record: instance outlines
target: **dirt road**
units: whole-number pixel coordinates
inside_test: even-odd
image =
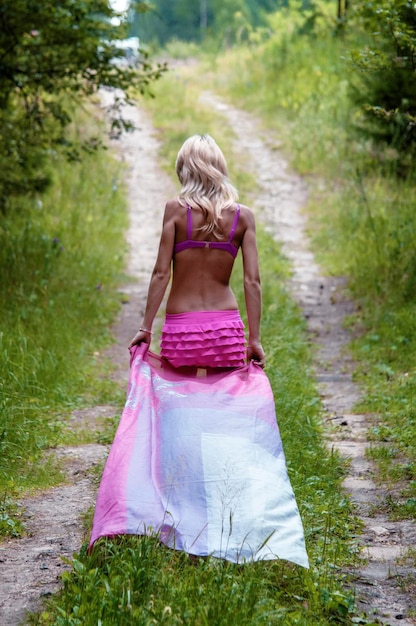
[[[90,471],[95,464],[101,462],[107,456],[107,447],[96,444],[57,448],[56,453],[65,463],[68,484],[63,485],[21,501],[28,535],[20,539],[13,539],[0,543],[0,626],[16,626],[24,620],[27,611],[35,611],[40,607],[42,598],[58,590],[60,574],[67,566],[62,558],[71,558],[86,539],[82,515],[94,506],[97,486],[92,480]],[[130,249],[127,270],[132,282],[123,286],[123,292],[128,298],[114,327],[115,343],[106,354],[114,365],[114,379],[123,385],[127,382],[129,357],[127,346],[141,322],[148,280],[155,259],[164,205],[167,198],[175,193],[172,183],[157,165],[158,144],[149,121],[141,110],[129,108],[128,117],[133,120],[138,130],[125,136],[114,146],[120,159],[125,162],[130,214],[130,226],[127,236]],[[115,406],[98,406],[75,412],[72,417],[72,427],[96,429],[103,418],[115,416]]]
[[[258,217],[277,241],[283,243],[283,251],[292,263],[293,273],[290,288],[294,298],[303,310],[312,340],[317,346],[315,368],[318,386],[326,412],[326,420],[328,427],[328,445],[337,448],[341,454],[350,459],[349,474],[344,483],[344,488],[356,505],[358,515],[364,523],[364,531],[360,543],[366,563],[354,573],[354,583],[359,605],[365,612],[390,626],[394,624],[408,625],[416,623],[406,617],[410,608],[416,609],[416,601],[403,591],[403,582],[407,576],[415,578],[416,570],[403,559],[409,548],[416,546],[416,524],[406,521],[391,522],[385,515],[372,514],[373,506],[383,501],[385,494],[372,480],[373,467],[364,454],[367,448],[366,431],[371,425],[372,416],[355,414],[353,408],[360,396],[360,391],[352,379],[353,364],[345,348],[351,339],[343,324],[345,316],[353,312],[353,302],[347,297],[344,279],[324,276],[314,259],[305,231],[305,219],[302,213],[307,197],[307,189],[303,180],[289,170],[287,162],[276,147],[277,142],[269,132],[262,131],[259,124],[253,116],[229,106],[210,93],[203,93],[202,102],[213,108],[226,118],[236,137],[235,144],[236,152],[248,155],[254,172],[260,183],[260,192],[254,202]]]
[[[407,615],[412,600],[401,591],[400,578],[415,572],[397,564],[397,559],[410,546],[416,545],[415,524],[392,522],[381,516],[370,517],[371,504],[382,496],[372,481],[372,467],[365,457],[365,433],[370,416],[353,414],[353,405],[359,397],[359,391],[350,378],[353,365],[343,351],[350,338],[342,325],[345,315],[352,311],[352,303],[344,296],[344,280],[324,277],[310,251],[301,210],[307,199],[307,189],[304,181],[289,171],[287,163],[268,134],[262,133],[255,118],[225,104],[211,94],[204,93],[201,100],[226,118],[236,134],[236,148],[248,154],[260,182],[260,191],[254,206],[258,217],[277,240],[283,242],[283,250],[293,264],[292,293],[304,312],[311,336],[317,345],[316,374],[331,434],[327,441],[351,459],[350,472],[344,484],[365,524],[365,530],[361,541],[367,562],[355,575],[355,584],[361,608],[387,624],[411,625]],[[42,597],[56,591],[64,564],[61,557],[70,557],[85,540],[81,515],[94,504],[96,489],[88,470],[108,453],[104,446],[89,445],[60,449],[56,453],[66,460],[68,484],[24,501],[28,537],[0,543],[0,625],[15,626],[23,620],[26,610],[37,610]],[[127,235],[130,251],[128,267],[131,283],[124,286],[123,291],[128,297],[114,329],[116,341],[108,353],[115,366],[114,379],[126,383],[128,373],[128,355],[126,347],[141,321],[149,276],[155,257],[164,202],[176,192],[172,183],[158,166],[158,144],[149,120],[140,110],[130,109],[129,113],[139,130],[123,137],[116,148],[120,158],[126,163],[131,227]],[[114,407],[104,406],[77,412],[73,415],[74,423],[94,426],[101,418],[114,415]]]

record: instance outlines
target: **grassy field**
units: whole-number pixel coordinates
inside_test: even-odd
[[[378,153],[357,137],[347,91],[352,69],[346,60],[346,41],[331,36],[290,38],[289,34],[206,58],[164,78],[154,88],[156,98],[146,103],[161,138],[161,161],[170,173],[180,144],[193,132],[207,132],[220,139],[242,202],[249,203],[257,184],[245,167],[244,156],[232,153],[232,133],[223,119],[198,104],[200,90],[208,86],[241,107],[253,110],[278,137],[296,169],[306,176],[312,191],[308,212],[309,229],[317,257],[327,272],[347,276],[358,310],[349,321],[357,337],[352,348],[357,359],[357,378],[367,392],[361,409],[376,414],[368,433],[372,443],[370,454],[379,464],[378,478],[389,486],[392,494],[382,506],[391,517],[414,517],[416,504],[415,452],[416,320],[414,305],[416,230],[412,179],[399,180],[390,172],[389,155]],[[64,591],[49,600],[40,614],[31,616],[30,624],[68,626],[177,624],[202,625],[314,625],[372,623],[356,613],[346,571],[357,557],[355,538],[360,529],[339,485],[346,470],[344,463],[325,447],[320,421],[320,401],[313,383],[310,351],[303,320],[284,287],[290,270],[276,243],[260,228],[258,233],[264,304],[262,335],[268,358],[267,372],[272,385],[289,472],[303,520],[311,567],[308,571],[281,561],[238,566],[212,559],[194,559],[161,547],[155,539],[133,537],[100,541],[90,555],[84,545],[63,577]],[[2,438],[0,527],[5,535],[20,532],[10,503],[20,490],[60,481],[59,467],[38,463],[44,450],[65,437],[65,419],[72,407],[113,399],[116,391],[108,387],[94,353],[111,340],[108,329],[118,307],[117,286],[123,266],[125,210],[121,171],[109,155],[91,156],[88,168],[56,160],[55,184],[27,220],[22,209],[20,218],[1,222],[0,238],[2,332],[0,338]],[[242,309],[241,266],[237,266],[233,285]]]
[[[64,575],[64,591],[49,602],[43,613],[32,618],[32,624],[92,625],[99,624],[161,624],[230,625],[290,624],[319,625],[334,623],[350,623],[354,614],[354,593],[347,591],[345,568],[356,559],[355,539],[357,526],[348,501],[341,492],[340,483],[346,469],[339,458],[326,449],[320,428],[320,402],[313,384],[310,350],[302,317],[285,289],[289,268],[276,243],[260,229],[258,233],[264,304],[262,334],[268,357],[267,371],[275,394],[277,413],[290,475],[304,524],[311,569],[307,570],[284,562],[263,562],[241,567],[213,559],[192,560],[186,555],[163,548],[153,539],[133,537],[100,541],[90,555],[84,546],[74,561],[72,571]],[[156,89],[156,99],[147,104],[162,138],[161,159],[171,173],[178,148],[186,137],[194,132],[207,132],[221,139],[221,144],[229,158],[232,179],[240,189],[242,202],[254,184],[241,159],[232,153],[230,132],[222,118],[214,116],[211,111],[195,106],[198,93],[190,81],[182,81],[173,76],[164,79]],[[237,266],[233,286],[243,311],[243,295],[241,287],[241,267]],[[175,109],[168,104],[175,101]]]
[[[307,208],[309,232],[317,259],[329,274],[346,276],[356,304],[356,313],[349,321],[357,338],[351,347],[358,363],[356,376],[363,389],[365,399],[357,410],[375,414],[368,433],[371,443],[370,455],[378,464],[377,478],[390,492],[384,508],[392,517],[414,518],[416,514],[416,308],[416,262],[414,252],[416,245],[415,176],[411,171],[401,178],[397,176],[394,151],[378,148],[357,134],[356,125],[359,113],[349,102],[349,89],[356,79],[348,51],[354,41],[335,36],[329,31],[323,31],[319,37],[290,37],[290,14],[285,29],[281,28],[263,44],[231,50],[219,57],[204,57],[202,69],[192,79],[188,68],[187,81],[193,81],[204,75],[204,82],[238,106],[251,110],[281,139],[283,148],[297,170],[307,178],[311,191],[310,203]]]
[[[73,408],[114,397],[114,389],[110,389],[102,373],[106,366],[97,356],[100,350],[111,341],[110,323],[118,309],[119,299],[115,287],[119,282],[124,266],[126,211],[123,188],[123,171],[107,152],[86,156],[82,163],[69,163],[57,154],[53,158],[54,183],[47,193],[24,205],[15,205],[10,215],[0,221],[0,371],[0,535],[17,535],[20,529],[13,500],[23,490],[49,486],[62,480],[60,469],[51,455],[44,457],[44,451],[59,443],[64,433],[66,420]],[[79,133],[86,118],[80,118],[77,123]],[[91,115],[88,124],[96,123]]]

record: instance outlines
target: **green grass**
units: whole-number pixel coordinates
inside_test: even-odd
[[[100,540],[89,555],[85,545],[73,561],[71,571],[65,574],[63,591],[47,603],[43,613],[32,617],[32,624],[76,625],[167,624],[212,625],[301,624],[307,626],[350,622],[354,613],[354,596],[346,588],[345,566],[356,560],[355,534],[359,531],[348,500],[339,487],[346,466],[325,447],[320,426],[320,401],[314,386],[310,350],[303,319],[284,286],[290,270],[277,245],[261,228],[258,236],[264,307],[262,325],[262,337],[267,353],[267,372],[275,394],[276,410],[291,480],[302,516],[311,567],[308,571],[283,561],[267,562],[240,566],[213,559],[191,559],[188,555],[166,549],[153,539],[137,537]],[[253,190],[253,181],[244,169],[244,160],[232,152],[232,136],[224,120],[198,104],[198,91],[189,80],[172,74],[156,86],[156,99],[147,105],[159,129],[164,164],[172,174],[174,158],[183,140],[194,132],[208,132],[218,139],[229,161],[232,178],[240,188],[242,199]],[[241,265],[237,264],[233,286],[243,312],[243,301]],[[176,105],[174,109],[168,104],[174,101]]]
[[[358,335],[353,349],[360,365],[356,376],[368,393],[360,409],[378,414],[369,432],[373,443],[370,454],[382,468],[381,479],[390,481],[392,497],[388,496],[382,507],[392,517],[414,516],[415,402],[415,327],[412,252],[415,248],[414,205],[410,182],[399,182],[389,174],[388,154],[378,154],[351,134],[352,113],[347,98],[349,70],[344,61],[345,42],[328,37],[290,39],[277,34],[265,43],[232,51],[195,69],[172,73],[155,86],[156,100],[148,104],[162,139],[162,160],[171,173],[176,152],[185,138],[195,132],[208,132],[216,137],[228,158],[232,178],[240,190],[243,203],[255,192],[255,182],[245,168],[244,158],[231,150],[232,135],[225,122],[198,104],[199,89],[211,87],[241,106],[257,112],[266,127],[282,136],[283,146],[299,170],[308,175],[312,190],[309,227],[317,255],[329,272],[347,275],[360,308],[352,321]],[[289,472],[303,519],[311,567],[309,571],[279,561],[240,566],[210,559],[190,559],[187,555],[165,549],[152,539],[136,537],[100,541],[90,555],[84,546],[65,575],[63,592],[49,601],[41,614],[31,617],[31,624],[77,625],[168,624],[222,625],[291,624],[313,625],[367,623],[365,616],[355,615],[353,594],[347,591],[345,568],[355,560],[354,536],[360,531],[339,485],[346,466],[324,446],[320,423],[320,402],[313,383],[310,351],[301,315],[289,297],[284,286],[289,270],[275,242],[259,229],[259,243],[264,302],[262,334],[267,353],[267,372],[272,384]],[[241,266],[232,282],[242,307]],[[110,423],[104,437],[110,441],[114,425]]]
[[[348,97],[350,83],[355,80],[353,67],[349,60],[349,48],[359,45],[351,28],[344,38],[336,38],[328,29],[321,32],[319,37],[290,36],[295,14],[286,18],[283,11],[276,19],[284,21],[285,28],[276,28],[264,43],[235,49],[213,59],[207,59],[194,75],[200,83],[200,77],[237,106],[251,110],[260,118],[265,128],[279,137],[285,152],[297,170],[307,177],[311,191],[307,210],[309,232],[316,257],[326,272],[347,277],[350,290],[357,303],[357,314],[350,321],[357,338],[351,348],[358,363],[357,380],[362,387],[365,400],[356,409],[377,414],[370,429],[372,448],[370,454],[378,466],[377,476],[387,484],[392,496],[398,498],[404,516],[414,518],[416,438],[415,407],[416,263],[416,240],[415,181],[411,171],[406,178],[398,179],[394,150],[378,148],[358,136],[354,125],[360,114],[351,104]]]
[[[102,152],[86,156],[81,163],[69,163],[58,154],[51,155],[54,182],[48,192],[36,199],[14,204],[10,213],[0,219],[0,316],[2,321],[0,337],[0,493],[10,498],[23,488],[44,487],[62,480],[59,467],[53,460],[41,461],[44,451],[60,442],[64,432],[66,417],[74,407],[110,398],[112,391],[104,376],[107,367],[98,352],[111,341],[110,326],[120,303],[116,288],[122,272],[125,247],[123,232],[126,225],[126,216],[121,167],[108,153]],[[80,133],[85,122],[81,119],[78,128]]]
[[[363,190],[360,179],[351,180],[339,194],[317,194],[310,207],[314,220],[312,235],[320,260],[331,272],[347,276],[351,291],[357,302],[357,311],[349,321],[356,337],[350,346],[357,363],[356,380],[363,389],[363,399],[355,409],[370,414],[368,435],[371,442],[370,456],[377,464],[376,478],[396,501],[397,506],[384,508],[393,517],[415,518],[416,514],[416,374],[415,251],[416,218],[413,187],[411,181],[400,181],[372,173]]]
[[[187,555],[166,549],[153,539],[133,537],[99,541],[90,555],[85,547],[76,555],[70,572],[64,575],[64,588],[61,594],[51,600],[40,615],[33,616],[31,623],[65,625],[122,624],[198,624],[216,625],[241,624],[285,624],[321,625],[333,623],[348,623],[353,614],[354,598],[345,588],[346,577],[341,569],[356,559],[354,540],[357,528],[349,503],[340,490],[340,482],[345,469],[337,456],[330,454],[323,443],[319,417],[320,405],[312,380],[309,348],[302,319],[283,286],[288,271],[275,243],[266,234],[259,232],[259,243],[264,295],[263,340],[267,349],[268,361],[267,372],[275,393],[277,414],[291,480],[303,519],[311,569],[307,571],[283,561],[238,566],[213,559],[192,559]],[[241,303],[240,276],[236,276],[235,290]]]
[[[74,563],[72,572],[63,575],[65,590],[58,613],[47,607],[41,617],[32,620],[31,624],[79,625],[91,626],[95,624],[116,625],[184,624],[218,626],[237,624],[245,625],[294,624],[315,625],[331,623],[331,617],[341,615],[340,606],[347,608],[345,597],[333,592],[324,592],[328,616],[328,620],[322,617],[321,594],[309,586],[302,571],[282,562],[264,562],[243,566],[239,566],[210,558],[192,559],[185,553],[171,551],[149,538],[132,537],[115,540],[102,540],[92,555],[82,552]]]
[[[388,493],[388,498],[395,500],[395,506],[386,508],[392,517],[415,518],[416,514],[416,356],[416,318],[414,302],[398,303],[392,299],[390,302],[368,309],[358,317],[363,333],[354,343],[354,352],[360,363],[357,374],[358,379],[368,392],[357,409],[375,414],[369,434],[372,444],[369,454],[378,464],[378,479]]]
[[[345,105],[349,69],[342,57],[345,52],[345,43],[333,38],[324,36],[314,39],[298,37],[293,41],[275,36],[261,46],[237,48],[218,58],[211,66],[212,88],[245,109],[255,112],[263,122],[265,128],[276,130],[286,152],[291,155],[297,171],[303,174],[319,174],[326,178],[329,174],[337,179],[342,176],[349,120]],[[207,72],[210,67],[207,61]]]

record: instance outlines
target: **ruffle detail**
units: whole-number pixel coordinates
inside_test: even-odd
[[[246,348],[244,330],[244,325],[240,318],[236,320],[216,321],[205,324],[173,324],[165,323],[162,331],[161,342],[161,355],[165,358],[175,367],[197,366],[202,367],[238,367],[246,364]]]

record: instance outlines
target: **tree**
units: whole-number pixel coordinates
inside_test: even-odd
[[[44,165],[52,149],[63,146],[73,158],[78,156],[80,150],[68,141],[65,131],[71,119],[71,103],[82,101],[98,91],[101,85],[121,90],[128,98],[132,88],[143,92],[163,70],[160,66],[152,67],[143,56],[137,66],[114,62],[124,58],[125,52],[114,43],[124,36],[125,28],[123,24],[117,26],[112,22],[116,15],[106,0],[61,0],[58,4],[52,0],[0,0],[0,209],[6,213],[11,196],[43,190],[49,181]],[[113,128],[118,129],[128,126],[117,107],[114,111]],[[92,148],[95,142],[89,141],[83,147]]]
[[[264,22],[263,17],[267,12],[273,11],[280,7],[282,0],[174,0],[154,0],[148,5],[150,10],[144,15],[137,12],[133,19],[133,33],[139,35],[145,42],[154,40],[162,46],[174,38],[187,41],[202,41],[207,34],[214,39],[223,41],[225,33],[227,39],[236,39],[236,34],[241,31],[244,24],[250,27],[254,27]],[[136,0],[131,0],[131,7],[137,6]]]
[[[346,20],[345,19],[349,9],[349,0],[337,0],[337,17],[338,21]]]
[[[368,36],[368,43],[366,47],[353,52],[353,59],[357,71],[353,89],[353,100],[361,107],[362,119],[360,126],[361,131],[377,142],[395,149],[401,162],[416,151],[416,6],[412,0],[378,0],[377,2],[363,1],[355,3],[355,17],[363,26]]]
[[[139,36],[141,40],[148,42],[155,41],[162,45],[174,38],[190,41],[199,41],[201,38],[201,17],[204,25],[208,26],[211,21],[211,13],[207,2],[206,7],[202,6],[199,1],[189,0],[154,0],[149,6],[149,10],[145,13],[137,12],[137,3],[133,0],[131,5],[135,11],[135,15],[133,19],[133,32]],[[201,8],[204,15],[201,16]]]

